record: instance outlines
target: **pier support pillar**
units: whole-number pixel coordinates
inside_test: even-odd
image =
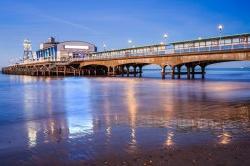
[[[58,67],[56,67],[56,76],[60,75],[59,74],[58,71]]]
[[[76,70],[74,68],[74,76],[76,76]]]
[[[201,66],[202,79],[205,79],[205,68],[206,66],[205,65],[201,65]]]
[[[177,71],[178,69],[177,73],[178,71],[178,79],[182,78],[181,77],[181,66],[177,66]]]
[[[127,77],[129,77],[130,70],[129,72],[129,70],[130,66],[128,65],[126,65],[127,73]]]
[[[142,65],[140,65],[139,68],[139,76],[141,79],[142,75]]]
[[[97,76],[97,68],[95,66],[94,71],[94,75]]]
[[[91,76],[91,69],[88,69],[88,75]]]
[[[162,66],[162,72],[161,70],[162,79],[165,79],[165,73],[166,75],[165,71],[165,67],[167,66]]]
[[[135,64],[133,67],[134,72],[133,70],[134,76],[135,78],[137,74],[136,72],[138,71],[136,71],[137,67]]]
[[[195,79],[195,65],[192,65],[192,79]]]
[[[111,73],[110,68],[112,67],[108,66],[107,75],[110,76],[110,71]]]
[[[66,66],[64,66],[64,76],[66,76]]]
[[[114,66],[112,69],[112,75],[115,76],[116,74],[116,68]]]
[[[173,66],[172,69],[172,79],[175,79],[175,68],[177,67]]]
[[[124,77],[124,66],[121,66],[121,76]]]
[[[190,65],[186,65],[187,71],[187,79],[191,79],[191,76],[190,67],[191,69]]]

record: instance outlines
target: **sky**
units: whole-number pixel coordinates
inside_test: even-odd
[[[22,43],[25,38],[31,40],[33,51],[38,49],[40,43],[46,41],[48,37],[53,36],[59,41],[70,40],[78,40],[90,42],[96,44],[101,52],[104,42],[109,49],[123,48],[128,46],[128,40],[132,40],[134,45],[138,46],[140,45],[159,44],[163,39],[163,34],[167,33],[169,37],[166,41],[171,42],[185,40],[218,36],[219,34],[217,27],[219,23],[224,25],[223,35],[227,35],[243,33],[250,33],[250,14],[249,12],[250,0],[146,0],[50,0],[0,0],[0,67],[8,65],[11,59],[15,58],[22,57],[23,53]],[[250,63],[245,62],[241,63],[230,63],[236,67],[242,65],[250,66]]]

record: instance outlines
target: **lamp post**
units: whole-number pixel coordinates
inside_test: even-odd
[[[103,50],[106,51],[107,46],[106,45],[104,42],[103,46]]]
[[[167,42],[168,34],[165,33],[163,36],[165,43],[166,46],[167,44]]]
[[[132,41],[133,40],[128,40],[128,46],[131,47]]]
[[[220,38],[219,43],[221,49],[221,41],[223,28],[224,28],[222,24],[220,24],[219,26],[218,24],[218,29],[220,34]]]

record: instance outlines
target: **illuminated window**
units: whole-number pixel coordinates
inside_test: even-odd
[[[232,42],[232,40],[230,39],[226,39],[225,42],[225,44],[231,44]]]
[[[202,47],[206,46],[206,43],[204,42],[200,42],[200,47]]]
[[[206,46],[211,46],[212,44],[212,42],[210,41],[206,41]]]
[[[233,43],[239,43],[239,38],[234,38],[233,41]]]

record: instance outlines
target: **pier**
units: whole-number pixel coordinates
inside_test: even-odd
[[[205,78],[206,68],[209,65],[217,63],[233,61],[245,61],[250,60],[250,34],[242,34],[240,35],[235,35],[203,39],[177,42],[167,45],[163,44],[129,48],[116,50],[90,53],[83,57],[70,57],[62,59],[52,59],[49,54],[48,59],[43,59],[28,61],[2,68],[2,72],[5,74],[28,75],[37,76],[103,76],[142,77],[143,67],[149,65],[157,65],[161,67],[161,71],[162,79],[165,79],[167,74],[173,79],[180,79],[184,74],[187,79],[194,79],[196,75],[200,75],[203,79]],[[199,68],[198,72],[196,69],[197,65]]]

